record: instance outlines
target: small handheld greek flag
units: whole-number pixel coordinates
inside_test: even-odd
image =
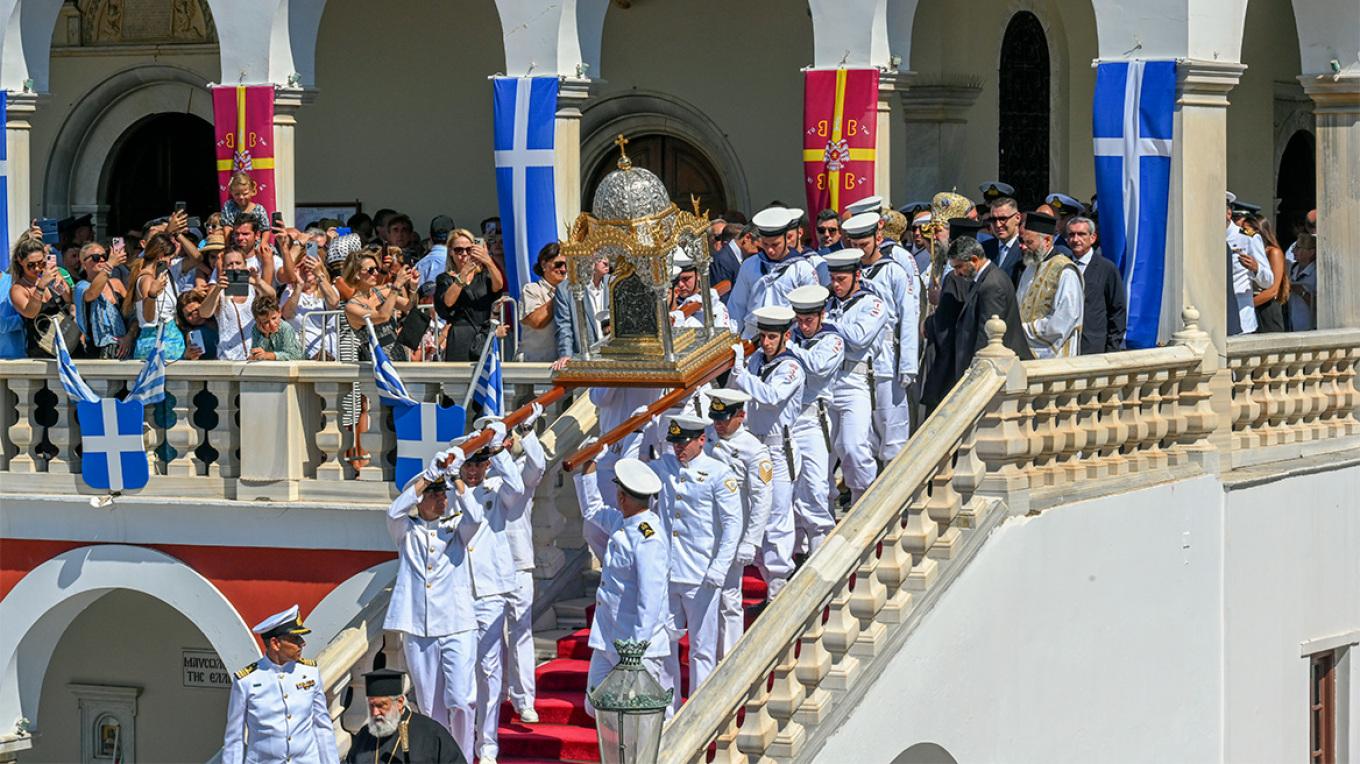
[[[406,405],[414,405],[419,403],[410,396],[398,374],[380,345],[377,336],[371,323],[369,323],[369,348],[374,367],[375,382],[380,391],[380,397],[383,403],[391,406]]]
[[[146,404],[160,403],[165,397],[166,362],[165,358],[164,337],[165,323],[158,324],[157,336],[153,351],[147,359],[126,400],[136,400]]]
[[[494,338],[485,363],[478,370],[472,400],[482,406],[483,414],[503,416],[503,395],[502,372],[499,354],[499,338]]]

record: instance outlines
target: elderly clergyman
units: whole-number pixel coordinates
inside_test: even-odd
[[[349,764],[365,764],[374,761],[408,764],[465,764],[465,758],[450,734],[442,725],[408,707],[405,700],[404,673],[385,668],[364,674],[369,714],[365,725],[355,736],[345,760]]]
[[[1026,338],[1035,358],[1073,357],[1079,354],[1084,312],[1084,287],[1081,273],[1065,247],[1055,248],[1056,218],[1039,212],[1030,212],[1025,215],[1021,239],[1025,267],[1020,279],[1017,296],[1021,321]]]

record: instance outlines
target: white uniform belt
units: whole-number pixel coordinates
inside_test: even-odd
[[[848,359],[844,361],[841,366],[841,370],[846,373],[865,375],[868,374],[870,367],[866,361],[861,360],[857,361]]]
[[[774,432],[761,437],[762,443],[767,446],[782,446],[784,442],[783,434],[779,432]]]

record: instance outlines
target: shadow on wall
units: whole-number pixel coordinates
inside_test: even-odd
[[[957,764],[956,759],[942,747],[934,743],[924,742],[909,747],[893,759],[891,764]]]

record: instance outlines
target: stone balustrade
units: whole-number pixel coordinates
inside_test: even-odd
[[[153,478],[138,494],[163,497],[192,496],[246,500],[387,503],[396,495],[392,484],[396,444],[389,408],[379,404],[370,364],[302,362],[239,363],[179,361],[167,366],[166,402],[147,407],[145,437]],[[73,406],[57,378],[55,361],[17,360],[0,362],[0,473],[5,474],[4,493],[57,495],[98,493],[80,481],[80,437]],[[414,399],[461,404],[472,378],[472,364],[394,364]],[[76,363],[88,385],[100,396],[116,396],[128,390],[142,364],[111,361],[81,361]],[[502,367],[507,401],[547,389],[552,379],[548,364],[507,364]],[[369,407],[369,424],[356,438],[366,460],[355,461],[356,433],[342,424],[346,399],[357,384]],[[549,412],[549,422],[560,412],[561,404]]]
[[[1356,368],[1360,358],[1360,329],[1339,329],[1298,333],[1237,336],[1228,339],[1226,368],[1231,377],[1231,464],[1233,468],[1300,457],[1314,453],[1344,450],[1360,445],[1360,418],[1356,418],[1360,397],[1356,382]]]

